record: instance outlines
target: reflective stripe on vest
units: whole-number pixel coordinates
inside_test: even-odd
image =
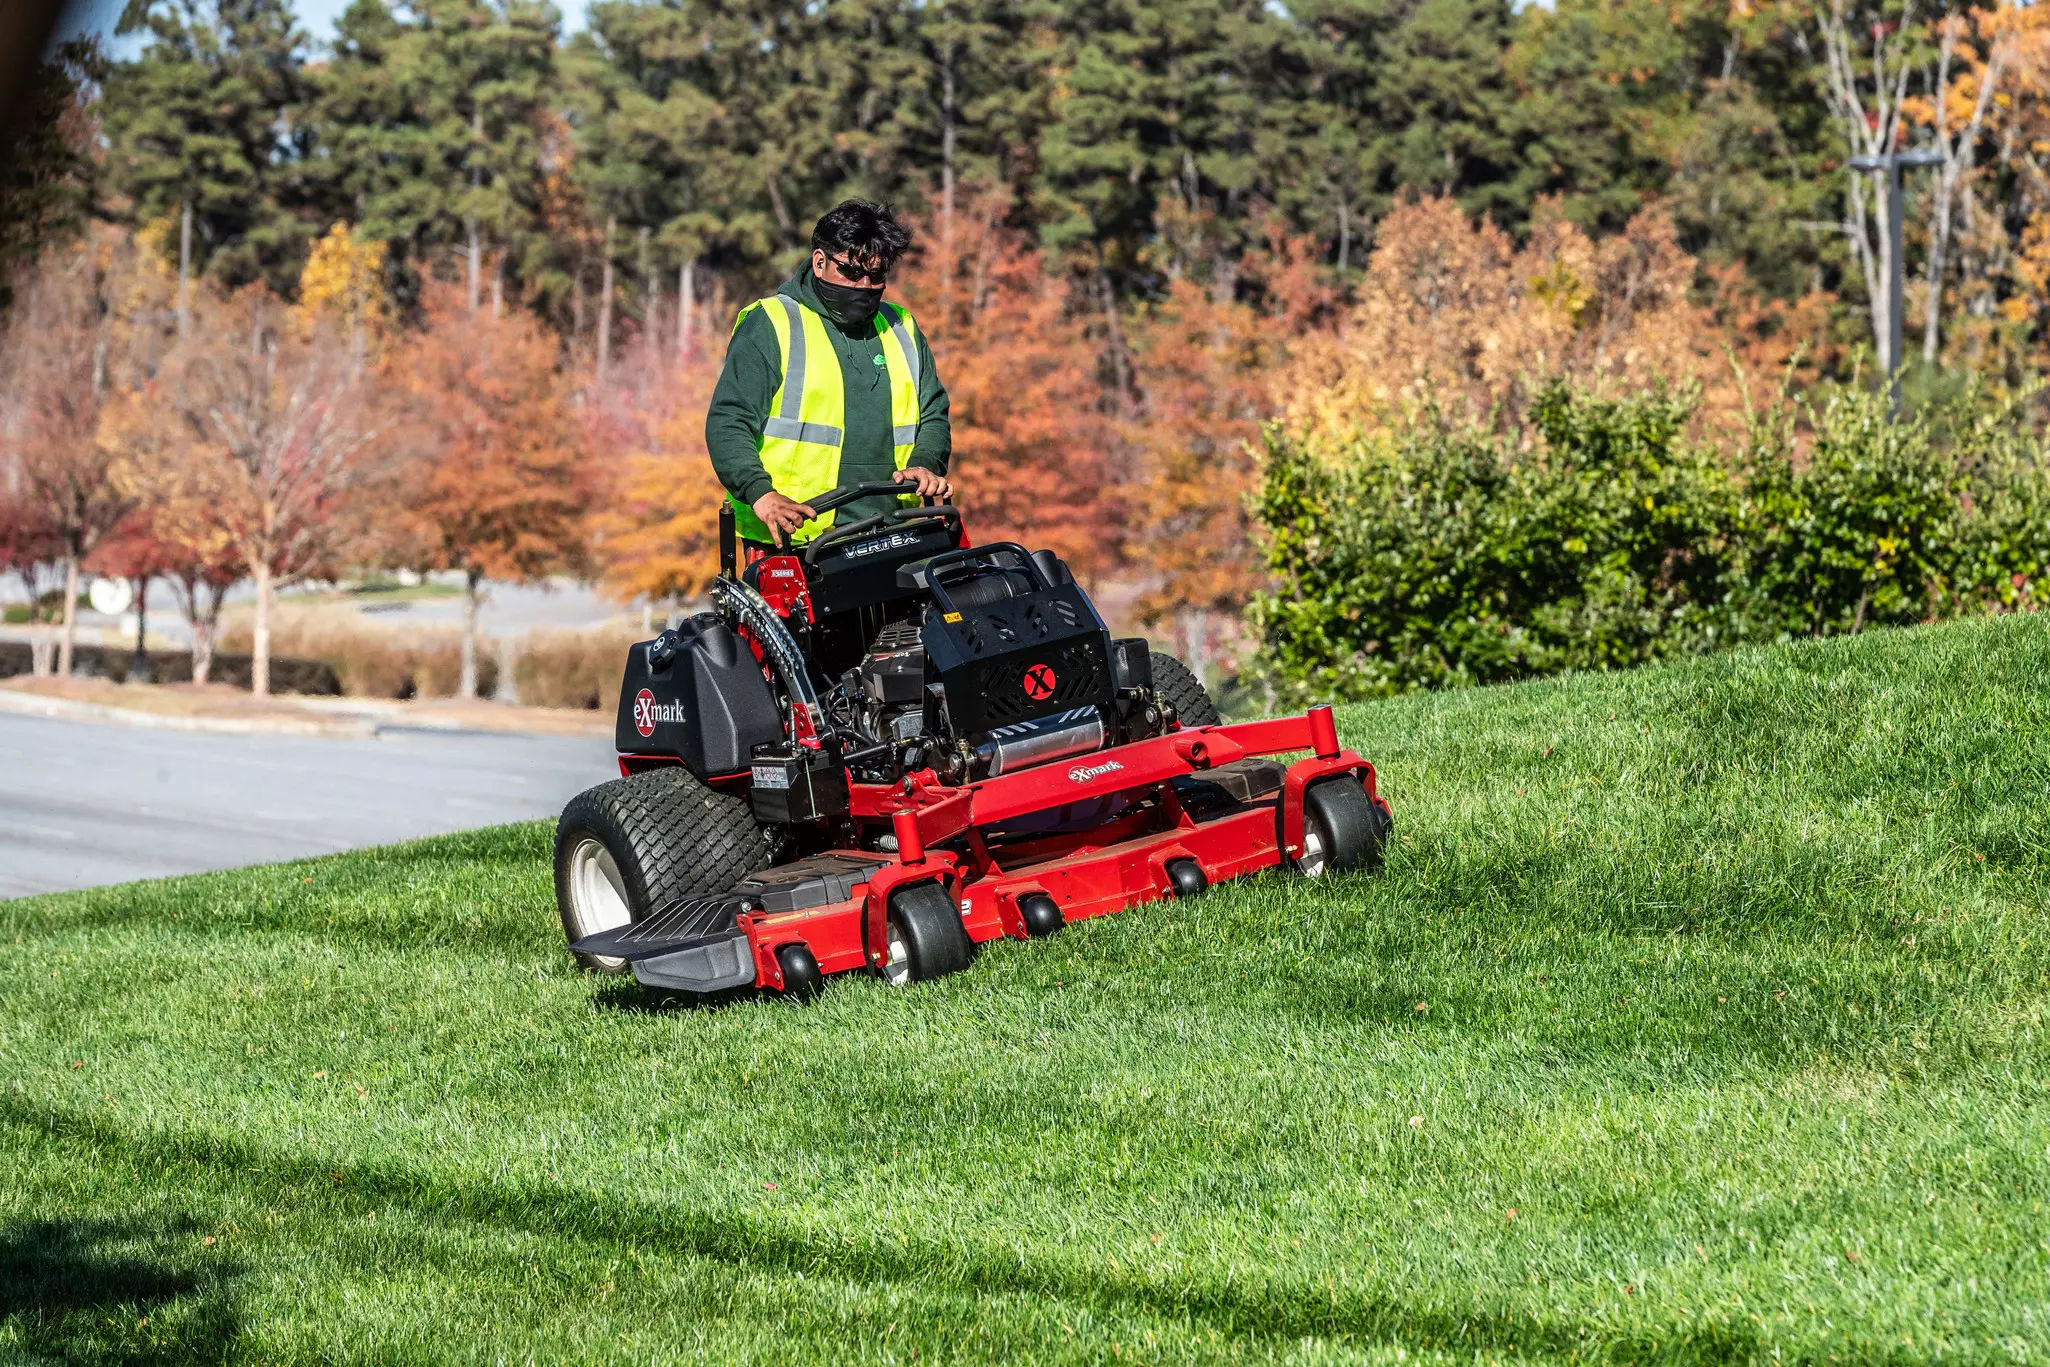
[[[781,294],[755,302],[742,311],[734,327],[759,308],[776,332],[782,365],[782,381],[772,398],[759,447],[763,467],[776,491],[801,503],[838,487],[846,417],[846,392],[840,362],[823,317],[791,297]],[[919,370],[915,323],[903,307],[885,302],[874,319],[890,384],[893,457],[896,469],[904,469],[912,455],[919,424]],[[765,543],[771,539],[768,528],[732,495],[738,530],[743,537]],[[833,524],[835,513],[831,511],[804,524],[790,539],[794,543],[809,541]]]

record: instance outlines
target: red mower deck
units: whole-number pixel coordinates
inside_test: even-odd
[[[900,786],[855,785],[853,816],[890,824],[895,853],[838,849],[762,872],[725,895],[683,900],[636,924],[579,942],[578,951],[626,959],[644,983],[702,990],[706,982],[786,990],[785,951],[801,946],[822,975],[885,966],[890,898],[917,884],[936,884],[959,911],[963,929],[974,943],[1032,935],[1031,899],[1046,898],[1059,913],[1052,927],[1202,890],[1207,885],[1296,861],[1304,855],[1304,795],[1312,782],[1351,774],[1382,811],[1372,764],[1339,746],[1330,708],[1318,707],[1299,717],[1175,730],[1157,738],[958,788],[942,787],[929,773],[911,776]],[[1056,809],[1121,800],[1130,810],[1076,834],[1003,834],[1006,824]],[[1310,754],[1284,766],[1264,757],[1306,751]]]

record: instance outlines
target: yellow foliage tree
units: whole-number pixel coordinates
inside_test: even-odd
[[[300,278],[300,297],[295,319],[304,334],[323,318],[338,324],[362,352],[378,353],[391,334],[392,314],[386,281],[386,246],[382,241],[356,241],[347,222],[336,222],[327,234],[313,244]]]

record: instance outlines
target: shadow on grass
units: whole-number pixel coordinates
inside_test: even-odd
[[[627,1015],[667,1015],[721,1011],[742,1003],[765,1000],[781,1000],[780,994],[752,986],[734,988],[714,993],[694,993],[672,989],[646,986],[629,976],[608,978],[593,994],[592,1002],[597,1011]]]
[[[1353,1344],[1384,1343],[1467,1354],[1552,1355],[1587,1362],[1741,1363],[1767,1358],[1774,1344],[1748,1324],[1713,1322],[1631,1329],[1581,1317],[1568,1307],[1543,1315],[1511,1309],[1455,1308],[1374,1292],[1308,1288],[1293,1279],[1189,1281],[1182,1272],[1156,1276],[1138,1268],[1108,1274],[1095,1261],[1025,1261],[1000,1237],[966,1248],[957,1240],[816,1238],[795,1227],[729,1211],[681,1209],[655,1202],[598,1197],[551,1182],[434,1179],[403,1164],[367,1163],[345,1167],[346,1182],[334,1185],[331,1159],[310,1160],[217,1136],[132,1135],[81,1116],[61,1119],[46,1131],[54,1140],[148,1164],[172,1153],[199,1163],[210,1186],[260,1194],[270,1203],[293,1203],[307,1191],[333,1192],[327,1214],[399,1207],[419,1209],[445,1229],[464,1223],[579,1243],[631,1245],[676,1256],[863,1284],[886,1283],[925,1292],[1042,1298],[1115,1312],[1200,1320],[1220,1333],[1283,1343],[1322,1335]],[[238,1327],[228,1301],[201,1296],[188,1317],[190,1336],[148,1352],[122,1353],[50,1338],[54,1350],[96,1361],[148,1362],[220,1359]],[[177,1306],[197,1284],[168,1269],[156,1282],[143,1270],[86,1284],[153,1287],[162,1304]],[[92,1266],[91,1237],[74,1241],[73,1261]],[[1869,1345],[1871,1362],[1906,1362],[1911,1357]],[[15,1108],[0,1096],[0,1119]]]
[[[233,1266],[215,1261],[203,1269],[181,1262],[170,1250],[173,1244],[198,1245],[203,1235],[189,1226],[94,1220],[46,1219],[14,1222],[0,1227],[0,1349],[13,1346],[57,1360],[139,1364],[221,1361],[230,1357],[241,1323],[227,1286],[234,1274]]]

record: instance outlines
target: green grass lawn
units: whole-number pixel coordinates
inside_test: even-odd
[[[683,1010],[570,967],[552,908],[545,824],[362,854],[0,905],[0,1359],[940,1361],[2043,1361],[2050,1353],[2050,732],[2050,622],[2010,618],[1727,657],[1634,674],[1412,698],[1346,711],[1345,738],[1377,762],[1402,835],[1383,874],[1312,885],[1277,873],[983,953],[971,972],[907,992],[841,978],[809,1009],[766,1000]]]

